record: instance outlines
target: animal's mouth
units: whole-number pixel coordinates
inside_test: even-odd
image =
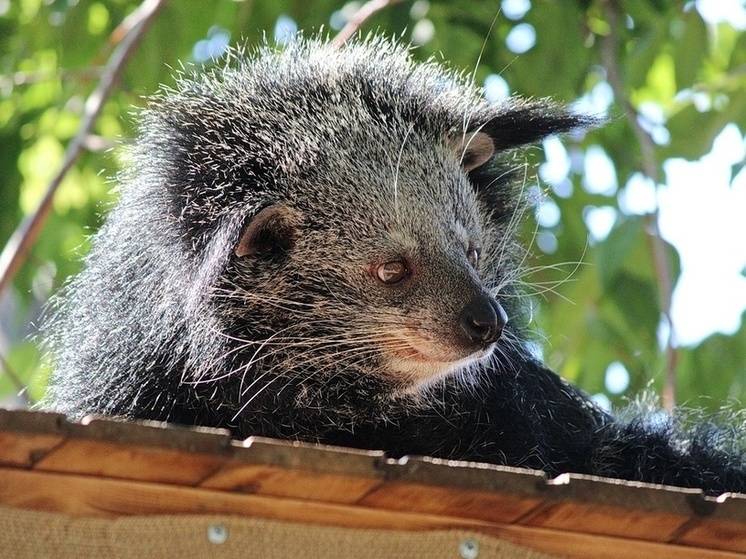
[[[458,357],[454,359],[445,359],[431,354],[425,350],[418,349],[409,343],[404,343],[401,347],[391,351],[392,355],[397,358],[408,360],[420,363],[426,363],[448,365],[466,360],[469,361],[482,358],[492,353],[495,343],[489,346],[473,352],[465,357]]]
[[[392,351],[392,354],[397,358],[413,361],[415,362],[428,363],[434,362],[434,360],[426,355],[421,351],[406,342],[402,347]],[[435,360],[435,362],[441,362],[443,361]]]
[[[496,343],[470,352],[459,351],[456,347],[446,343],[437,346],[429,342],[418,344],[409,339],[402,337],[397,337],[395,347],[388,349],[391,368],[397,376],[405,378],[415,385],[425,384],[452,373],[490,356],[494,350]]]

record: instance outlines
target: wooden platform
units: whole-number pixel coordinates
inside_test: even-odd
[[[694,559],[746,557],[746,495],[706,498],[698,491],[570,475],[548,481],[542,473],[490,465],[419,458],[392,460],[379,453],[252,438],[243,442],[231,440],[227,432],[97,419],[76,425],[55,414],[0,409],[0,556],[19,557],[340,557],[533,557]]]

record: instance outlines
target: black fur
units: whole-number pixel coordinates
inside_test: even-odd
[[[142,131],[122,179],[121,199],[98,234],[83,271],[56,300],[48,331],[56,368],[46,405],[75,417],[96,413],[230,428],[238,438],[254,434],[384,450],[395,456],[419,454],[543,469],[553,476],[567,471],[702,488],[711,493],[746,490],[746,467],[739,435],[700,422],[690,429],[668,415],[639,413],[627,420],[608,414],[534,358],[519,325],[522,311],[516,282],[521,249],[515,242],[515,221],[524,203],[513,177],[512,152],[547,136],[595,123],[545,101],[488,104],[464,81],[433,64],[414,65],[403,48],[376,38],[337,51],[317,41],[300,41],[281,52],[268,48],[202,76],[182,78],[175,90],[165,92],[142,117]],[[505,308],[510,320],[498,344],[476,358],[477,348],[459,338],[458,314],[474,296]],[[458,163],[467,139],[477,131],[489,136],[497,154],[487,163],[464,174]],[[443,349],[455,364],[410,362],[389,332],[402,332],[435,353]],[[377,262],[406,261],[408,275],[396,285],[384,286],[375,277]],[[415,382],[408,375],[430,375]]]

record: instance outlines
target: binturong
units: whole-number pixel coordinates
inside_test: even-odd
[[[550,475],[574,472],[704,489],[711,494],[746,490],[746,461],[738,427],[719,428],[704,420],[690,425],[674,414],[638,412],[619,417],[595,407],[590,398],[546,368],[532,353],[519,285],[524,250],[517,242],[516,228],[525,205],[516,153],[546,137],[597,124],[594,118],[576,114],[551,102],[518,100],[489,104],[468,80],[432,62],[416,65],[406,48],[374,36],[337,49],[319,39],[298,39],[283,47],[264,46],[252,54],[234,53],[222,67],[179,77],[174,89],[164,89],[140,115],[140,131],[120,179],[120,198],[94,240],[83,271],[55,298],[45,330],[55,370],[44,406],[74,418],[97,414],[227,428],[238,438],[256,435],[384,450],[392,456],[424,455],[542,469]]]

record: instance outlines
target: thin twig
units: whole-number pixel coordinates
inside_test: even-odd
[[[377,12],[388,7],[403,1],[404,0],[369,0],[356,12],[339,32],[332,41],[332,45],[338,48],[348,41],[353,34],[357,32],[364,23],[373,15]]]
[[[657,184],[661,178],[661,171],[656,161],[655,145],[650,135],[639,122],[639,114],[628,98],[622,77],[618,58],[619,42],[617,31],[619,27],[620,9],[617,0],[607,0],[605,4],[605,13],[610,29],[609,35],[602,39],[601,50],[602,61],[607,73],[607,79],[613,90],[616,100],[621,106],[631,126],[640,146],[641,154],[640,166],[643,173]],[[658,210],[645,216],[646,237],[650,250],[658,287],[662,312],[670,328],[665,344],[666,366],[666,373],[662,397],[663,408],[671,409],[675,406],[676,400],[677,369],[679,357],[675,342],[675,334],[671,319],[671,302],[673,290],[673,274],[666,246],[660,235],[658,224]]]
[[[89,96],[84,107],[82,124],[78,132],[68,145],[62,166],[50,182],[44,197],[35,213],[22,221],[12,235],[0,256],[0,295],[5,291],[38,237],[51,210],[54,194],[66,175],[75,163],[83,150],[87,138],[91,132],[105,102],[112,91],[118,78],[145,31],[168,0],[144,0],[140,6],[125,20],[128,24],[128,32],[114,50],[101,76],[98,86]],[[122,24],[114,32],[121,32]]]

